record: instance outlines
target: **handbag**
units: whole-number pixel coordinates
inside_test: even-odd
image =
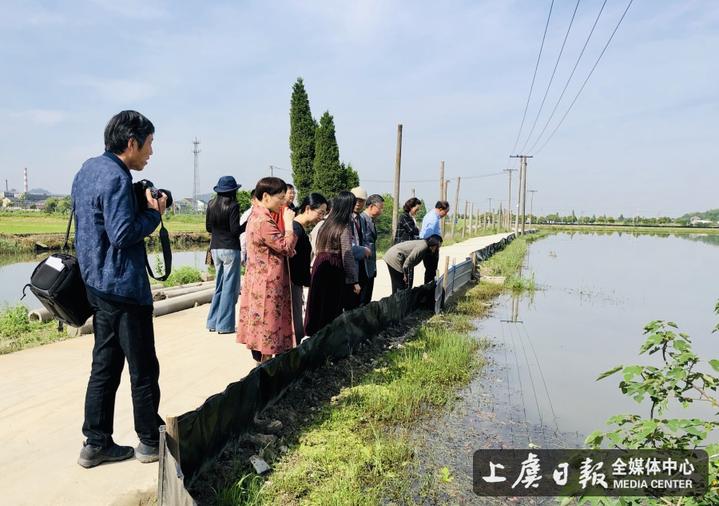
[[[214,262],[210,248],[208,248],[206,253],[205,260],[205,264],[208,266],[214,266]]]
[[[94,312],[87,298],[86,287],[81,275],[79,264],[76,257],[68,253],[69,234],[74,213],[74,205],[70,216],[61,253],[53,253],[38,264],[31,275],[30,282],[23,287],[23,295],[21,299],[25,297],[25,291],[28,287],[46,309],[52,313],[58,320],[74,327],[81,327]]]

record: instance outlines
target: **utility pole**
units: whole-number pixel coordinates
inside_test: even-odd
[[[512,173],[518,169],[503,169],[504,172],[508,173],[508,205],[507,203],[508,218],[506,221],[506,226],[509,231],[511,228],[512,210],[511,197],[512,177]]]
[[[490,224],[492,216],[492,202],[493,198],[489,196],[488,200],[489,204],[489,209],[486,220],[485,221],[485,228],[488,228]]]
[[[530,227],[533,223],[533,200],[534,194],[539,190],[528,190],[531,195],[530,198],[530,206],[529,223]]]
[[[474,202],[470,203],[470,212],[468,217],[469,223],[469,233],[471,237],[474,233],[474,229],[473,228],[474,224],[473,220],[474,210]]]
[[[446,192],[445,171],[445,163],[443,159],[440,163],[440,167],[439,190],[439,196],[438,200],[444,200],[445,190]],[[444,238],[444,221],[442,218],[440,221],[440,232]]]
[[[509,158],[520,158],[520,202],[521,224],[521,233],[525,234],[526,216],[526,200],[527,160],[529,158],[533,158],[533,155],[513,155]]]
[[[445,162],[441,160],[440,165],[439,188],[439,196],[438,200],[443,200],[444,198],[445,186],[445,181],[444,177],[445,173]]]
[[[415,192],[415,188],[412,188],[411,190],[411,194],[414,199],[416,196]]]
[[[457,177],[457,187],[455,193],[452,226],[452,238],[456,237],[455,236],[456,230],[458,224],[459,208],[458,209],[459,203],[459,197],[461,181],[461,177]]]
[[[194,157],[194,169],[193,192],[193,203],[195,212],[199,211],[199,206],[197,201],[199,190],[199,153],[201,152],[198,147],[200,142],[196,137],[193,142],[194,147],[193,151]]]
[[[394,183],[394,195],[393,193],[394,202],[392,218],[392,238],[396,237],[396,233],[398,224],[399,209],[400,189],[401,159],[402,133],[403,125],[398,123],[397,128],[396,152]]]
[[[463,218],[462,235],[462,239],[464,239],[466,234],[467,225],[468,219],[468,211],[469,203],[466,199],[465,202],[464,213]]]
[[[444,182],[443,193],[441,200],[446,201],[447,201],[448,195],[448,187],[450,180],[445,178]],[[446,227],[446,215],[445,217],[441,219],[441,228],[442,236],[444,239]]]
[[[274,177],[274,167],[273,165],[269,165],[270,175],[272,177]]]

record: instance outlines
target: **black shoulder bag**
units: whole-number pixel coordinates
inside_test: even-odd
[[[92,308],[88,302],[85,284],[82,278],[77,258],[69,253],[69,235],[74,213],[74,205],[68,222],[64,243],[60,254],[55,252],[39,263],[32,273],[30,281],[23,289],[23,298],[28,287],[46,309],[52,313],[58,320],[72,326],[79,327],[83,325],[92,314]]]

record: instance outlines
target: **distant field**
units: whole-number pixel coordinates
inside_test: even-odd
[[[0,234],[26,235],[33,234],[65,233],[67,225],[67,218],[61,216],[44,214],[30,215],[29,213],[17,214],[5,213],[0,215]],[[165,226],[171,232],[205,232],[204,215],[177,215],[165,220]]]

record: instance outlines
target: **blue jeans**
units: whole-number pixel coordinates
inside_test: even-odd
[[[236,328],[235,309],[239,293],[241,272],[240,255],[240,250],[228,249],[212,249],[211,251],[216,271],[216,286],[207,321],[207,328],[215,331],[226,333],[234,332]]]

